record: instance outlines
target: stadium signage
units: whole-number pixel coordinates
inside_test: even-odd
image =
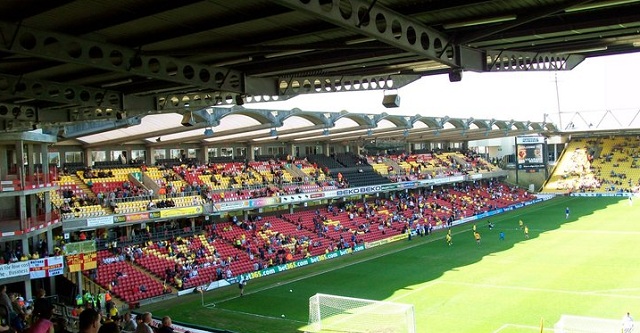
[[[572,193],[569,195],[573,196],[582,197],[625,197],[634,196],[634,194],[630,193]]]
[[[397,235],[386,238],[371,242],[367,242],[366,245],[366,249],[386,244],[400,240],[405,239],[408,237],[408,236],[407,232],[403,234]]]
[[[540,143],[544,143],[545,138],[543,137],[517,137],[517,144],[529,144],[536,143],[534,144]]]
[[[266,198],[261,198],[253,199],[249,200],[249,207],[260,207],[272,205],[276,205],[280,203],[280,198],[278,197],[264,197]]]
[[[63,274],[63,256],[54,256],[56,257],[51,257],[34,260],[29,260],[29,274],[31,279],[43,278],[55,276]]]
[[[83,241],[68,243],[64,246],[64,251],[66,254],[70,254],[91,253],[97,251],[97,245],[95,240],[86,240],[88,241]]]
[[[159,214],[161,218],[175,217],[193,215],[197,214],[201,214],[203,211],[202,206],[194,206],[190,207],[185,207],[166,209],[160,210]]]
[[[70,272],[74,272],[94,269],[97,268],[97,251],[92,253],[84,253],[72,255],[67,255],[66,258],[69,273]]]
[[[544,137],[516,137],[516,159],[517,169],[533,170],[545,168],[545,157],[544,159],[545,152]]]
[[[249,202],[245,200],[242,201],[224,202],[214,204],[215,209],[219,211],[228,211],[240,209],[249,207]]]
[[[99,217],[87,218],[87,226],[90,227],[95,227],[113,224],[114,222],[114,217],[110,216],[101,216]]]
[[[122,215],[114,217],[114,221],[118,223],[125,222],[137,222],[161,217],[161,213],[158,211],[154,212],[147,212],[130,214]]]
[[[28,260],[23,262],[19,262],[1,265],[0,266],[0,279],[4,279],[14,277],[29,275],[29,264]]]
[[[370,186],[355,188],[346,189],[338,190],[336,192],[338,197],[339,196],[345,196],[361,194],[374,193],[382,191],[383,187],[378,185],[379,186]]]
[[[271,267],[258,271],[243,274],[227,281],[232,284],[238,282],[238,278],[244,280],[248,280],[267,276],[296,268],[305,266],[326,260],[335,258],[355,252],[361,251],[365,249],[365,245],[358,245],[354,247],[336,251],[321,255],[303,259],[296,261]]]

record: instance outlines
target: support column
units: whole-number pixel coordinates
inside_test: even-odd
[[[29,212],[28,216],[34,221],[36,221],[36,217],[38,216],[37,203],[38,200],[36,195],[30,195],[24,198],[28,198],[29,208]]]
[[[31,248],[29,242],[29,237],[25,235],[23,235],[21,239],[21,245],[23,254],[24,253],[31,253],[30,248]],[[18,259],[20,259],[19,257]]]
[[[152,158],[153,158],[152,153],[152,148],[148,147],[145,147],[145,160],[144,160],[146,165],[149,166],[153,165]]]
[[[294,206],[293,204],[289,204],[289,214],[293,214],[294,212]]]
[[[294,159],[298,157],[295,150],[295,145],[293,143],[289,143],[288,146],[289,153],[288,154]]]
[[[33,299],[33,294],[31,284],[31,280],[26,280],[24,284],[25,284],[25,299]]]
[[[25,195],[21,195],[17,198],[19,198],[19,204],[18,202],[19,208],[20,227],[21,231],[27,228],[27,202],[26,197]]]
[[[7,179],[8,171],[10,167],[9,165],[8,152],[6,146],[1,146],[0,149],[0,179],[3,180]]]
[[[156,161],[157,163],[156,156],[156,148],[148,148],[150,152],[149,155],[150,162],[149,165],[155,165]]]
[[[329,147],[330,149],[329,143],[324,143],[323,147],[324,155],[326,156],[330,156],[330,151]]]
[[[79,295],[81,295],[81,297],[84,293],[83,288],[83,278],[82,271],[78,271],[77,273],[76,271],[76,276],[78,291]]]
[[[55,246],[54,242],[53,233],[51,229],[53,227],[48,227],[48,230],[46,231],[45,238],[47,245],[47,251],[49,254],[53,254],[53,250]],[[55,278],[51,279],[48,279],[50,284],[50,294],[53,295],[57,294]]]
[[[89,167],[91,167],[93,163],[91,156],[92,149],[86,149],[83,151],[84,155],[84,164]]]
[[[196,158],[199,161],[205,161],[205,159],[207,154],[205,149],[199,149],[195,151],[197,151]]]
[[[45,142],[40,145],[40,151],[42,162],[43,181],[45,184],[53,181],[50,176],[49,169],[50,169],[48,152],[48,146]]]
[[[36,173],[35,165],[37,161],[34,157],[34,147],[32,143],[28,143],[27,146],[27,175],[31,176],[35,176],[35,172]],[[35,177],[34,177],[33,181],[36,182],[36,181]]]
[[[251,162],[255,161],[255,146],[253,145],[249,145],[247,149],[249,150],[247,156],[249,161]]]
[[[208,164],[209,162],[209,151],[208,153],[209,147],[205,145],[204,147],[203,145],[204,156],[203,160],[202,160],[204,164]]]
[[[51,229],[49,228],[46,232],[47,251],[50,254],[54,253],[53,252],[54,246],[53,233]]]
[[[25,170],[24,166],[25,162],[24,157],[24,148],[23,141],[19,141],[15,143],[16,151],[16,164],[17,174],[19,178],[21,187],[24,188],[26,175],[25,174]]]

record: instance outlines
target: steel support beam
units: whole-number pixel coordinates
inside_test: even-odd
[[[67,125],[57,128],[53,128],[45,130],[48,134],[56,135],[61,138],[68,139],[95,134],[111,130],[138,125],[142,122],[140,117],[131,117],[131,118],[113,121],[111,120],[106,120],[95,122],[84,122]]]
[[[244,74],[240,71],[219,67],[214,67],[165,56],[146,56],[141,51],[110,43],[93,41],[58,33],[46,31],[7,22],[0,22],[0,34],[5,37],[0,45],[0,50],[40,58],[50,59],[66,63],[73,63],[101,69],[183,84],[187,84],[197,87],[229,91],[239,93],[245,93],[244,86],[245,81]]]
[[[503,72],[526,71],[547,71],[570,70],[574,68],[586,58],[583,55],[573,54],[539,53],[531,52],[523,52],[506,50],[504,51],[487,51],[487,72]]]
[[[275,101],[283,101],[295,96],[295,94],[284,96],[269,95],[253,96],[244,96],[241,94],[230,92],[221,92],[207,91],[209,92],[187,93],[175,93],[158,95],[155,99],[155,110],[160,113],[175,112],[182,112],[186,110],[196,110],[223,105],[237,105]]]
[[[197,138],[197,140],[202,139],[216,139],[216,137],[221,137],[243,133],[247,133],[249,132],[268,129],[274,126],[271,124],[261,124],[243,128],[233,129],[224,131],[216,132],[214,127],[214,137],[207,137]],[[147,144],[147,147],[161,147],[173,144],[179,144],[185,142],[184,137],[179,139],[168,140],[164,140],[157,142],[151,142]],[[214,145],[219,143],[217,142],[226,142],[227,138],[223,140],[215,141],[207,141],[202,144],[204,145]],[[239,141],[239,138],[233,138],[228,140],[234,142]],[[191,131],[194,128],[190,128]],[[157,135],[160,137],[163,135]]]
[[[156,99],[155,110],[163,112],[172,112],[188,110],[195,110],[220,105],[236,105],[239,97],[246,104],[274,101],[282,101],[301,94],[309,94],[335,92],[362,91],[371,90],[398,89],[419,79],[421,75],[383,75],[381,76],[316,76],[279,78],[278,96],[270,95],[244,95],[231,92],[212,91],[193,93],[175,93],[159,95]]]
[[[456,40],[459,44],[469,44],[475,41],[489,37],[501,32],[509,30],[514,28],[540,19],[556,13],[561,12],[569,8],[583,4],[594,2],[594,0],[574,0],[572,1],[566,1],[560,4],[542,9],[517,18],[515,21],[501,24],[496,26],[481,30],[477,30]]]
[[[35,107],[26,105],[6,103],[0,103],[0,119],[5,119],[27,121],[38,121],[38,116],[39,110]]]
[[[452,43],[448,36],[430,27],[423,25],[420,21],[403,15],[378,4],[371,5],[371,1],[359,0],[342,1],[338,0],[323,1],[317,0],[306,1],[294,0],[273,0],[275,2],[298,11],[304,12],[346,29],[375,39],[397,48],[422,56],[454,68],[463,68],[471,70],[482,70],[478,68],[467,68],[465,64],[456,62],[456,45]]]
[[[97,107],[114,108],[121,110],[123,109],[123,98],[120,92],[103,89],[97,89],[89,87],[71,85],[67,84],[43,80],[32,79],[21,76],[15,76],[0,73],[0,97],[5,97],[28,100],[33,99],[41,100],[58,103],[62,105],[67,105]]]
[[[279,79],[279,94],[284,95],[311,94],[333,92],[360,91],[373,90],[396,89],[402,87],[419,79],[420,75],[374,75],[370,76],[315,76],[282,78]]]

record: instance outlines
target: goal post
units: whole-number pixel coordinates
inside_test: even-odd
[[[309,324],[305,331],[310,332],[351,332],[374,333],[416,333],[413,305],[392,302],[371,300],[324,294],[317,294],[309,298]]]
[[[602,318],[568,315],[562,315],[559,321],[554,326],[554,333],[618,333],[622,332],[622,324],[621,320],[608,319]]]

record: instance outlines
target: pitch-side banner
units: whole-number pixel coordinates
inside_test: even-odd
[[[29,274],[31,279],[50,277],[58,275],[62,275],[63,271],[63,256],[54,256],[56,257],[51,257],[34,260],[29,260]]]

